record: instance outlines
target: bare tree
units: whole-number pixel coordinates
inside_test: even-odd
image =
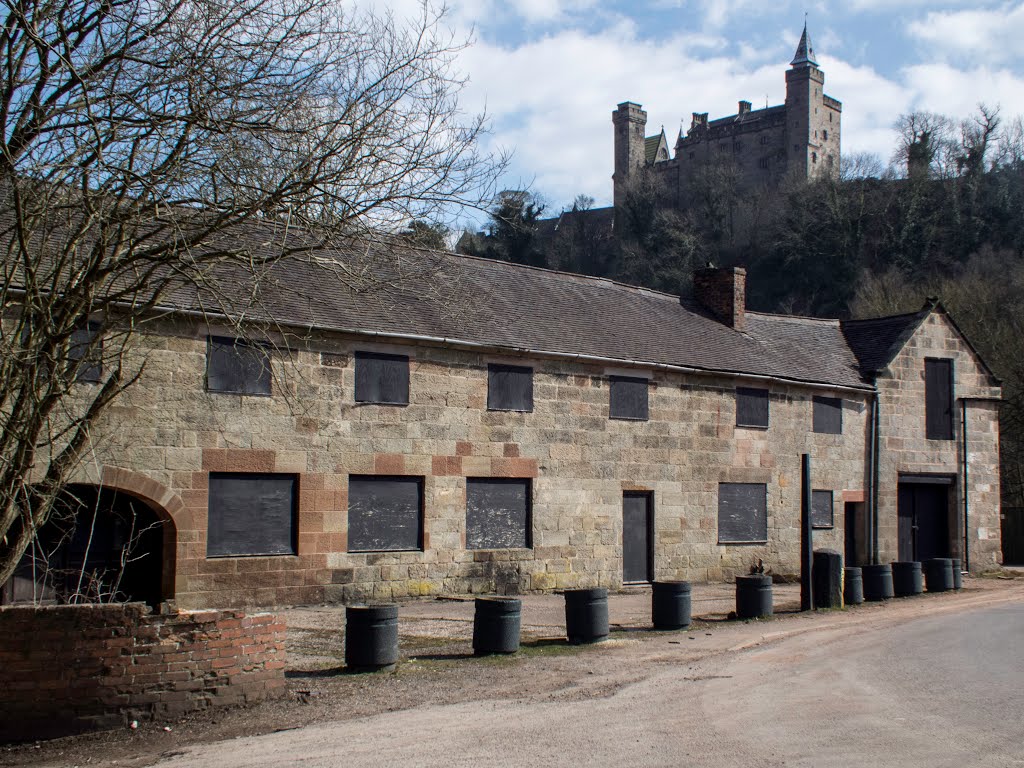
[[[454,61],[464,44],[447,33],[441,13],[425,2],[412,22],[350,9],[352,5],[312,0],[8,0],[0,33],[0,226],[4,235],[0,348],[0,585],[7,580],[52,508],[85,448],[96,419],[142,372],[125,354],[141,326],[174,307],[187,306],[239,319],[259,300],[261,282],[281,259],[303,259],[331,272],[327,278],[366,287],[366,260],[351,261],[353,237],[419,219],[438,220],[448,206],[488,201],[502,161],[477,150],[485,118],[464,118],[457,102],[463,83]]]

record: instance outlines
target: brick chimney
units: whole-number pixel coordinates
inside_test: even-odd
[[[744,268],[707,268],[696,271],[693,280],[694,298],[705,308],[725,324],[741,332],[745,330],[745,284],[746,272]]]

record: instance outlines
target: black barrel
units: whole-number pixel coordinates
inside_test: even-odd
[[[844,600],[847,605],[858,605],[864,602],[864,590],[862,572],[861,567],[844,567]]]
[[[873,564],[862,566],[862,574],[863,594],[865,601],[879,601],[894,598],[892,566],[889,564]]]
[[[609,633],[608,603],[607,590],[602,588],[568,590],[564,593],[566,629],[568,641],[573,644],[595,643],[606,639]]]
[[[813,552],[812,569],[813,598],[814,608],[841,608],[843,604],[843,593],[842,578],[843,574],[842,557],[836,550],[821,549]]]
[[[496,653],[515,653],[520,648],[521,600],[503,597],[476,598],[472,644],[474,652],[477,656]]]
[[[655,629],[660,630],[670,630],[683,629],[689,626],[691,622],[691,583],[686,581],[657,581],[652,583],[652,622]]]
[[[923,562],[927,592],[942,592],[954,589],[954,580],[952,562],[951,558],[933,558]]]
[[[736,577],[736,614],[738,619],[759,618],[773,616],[773,608],[772,581],[770,575],[756,574]]]
[[[953,588],[959,590],[963,588],[963,577],[961,560],[957,558],[951,558],[951,564],[953,576]]]
[[[893,561],[892,566],[892,573],[894,594],[898,597],[903,597],[917,595],[923,593],[923,575],[920,561]]]
[[[394,666],[398,659],[398,605],[357,605],[346,607],[345,656],[346,667],[353,671],[370,671],[390,668]]]

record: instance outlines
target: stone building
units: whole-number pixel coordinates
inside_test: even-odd
[[[787,177],[805,179],[839,171],[842,103],[824,93],[824,72],[818,67],[805,26],[786,78],[786,96],[784,104],[754,110],[750,101],[739,101],[737,114],[712,120],[707,113],[693,113],[689,130],[680,132],[671,155],[665,133],[646,136],[647,113],[637,103],[623,102],[612,115],[614,130],[614,206],[621,206],[628,187],[639,173],[651,173],[663,184],[666,205],[684,209],[691,206],[704,187],[716,183],[716,174],[726,176],[747,196],[776,186]]]
[[[799,570],[800,456],[811,455],[815,546],[842,550],[852,562],[960,555],[974,571],[997,565],[999,548],[998,384],[940,304],[930,303],[915,315],[848,322],[746,312],[743,269],[699,272],[694,301],[603,280],[469,257],[409,251],[402,258],[434,260],[385,296],[354,292],[324,279],[315,262],[279,264],[263,288],[277,325],[262,343],[234,338],[233,325],[185,303],[139,335],[133,357],[147,361],[141,378],[98,423],[74,486],[112,516],[130,510],[156,526],[120,587],[129,596],[193,607],[293,604],[448,593],[542,591],[663,579],[724,580],[760,563],[777,575]],[[8,600],[55,586],[33,583],[29,563],[5,589]],[[98,526],[96,536],[117,549],[116,526]]]

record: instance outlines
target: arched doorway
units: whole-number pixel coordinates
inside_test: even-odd
[[[90,485],[69,485],[63,492],[49,519],[24,557],[11,581],[4,588],[3,602],[24,603],[100,603],[140,601],[153,606],[170,597],[173,590],[173,563],[168,580],[164,553],[174,551],[173,523],[148,502],[128,492]]]

